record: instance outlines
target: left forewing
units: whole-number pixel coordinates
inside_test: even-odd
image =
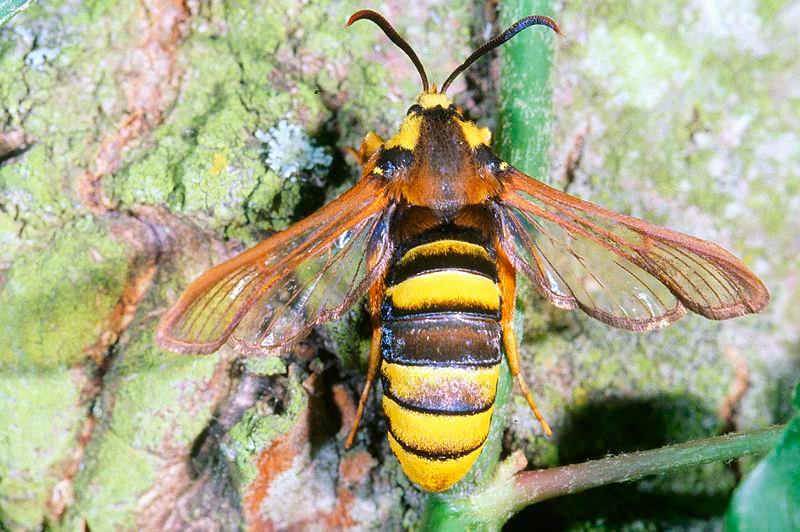
[[[364,179],[343,195],[304,220],[207,272],[193,282],[162,318],[155,337],[162,348],[185,354],[211,353],[232,337],[235,348],[250,354],[270,354],[277,348],[285,347],[301,339],[317,324],[337,318],[360,297],[382,272],[391,254],[391,241],[387,237],[389,220],[393,210],[379,184]]]
[[[559,191],[509,167],[502,177],[505,187],[497,202],[505,249],[516,268],[524,272],[551,303],[564,308],[580,308],[593,317],[620,328],[639,331],[662,327],[680,318],[687,309],[712,319],[724,319],[761,311],[769,302],[769,293],[761,281],[740,261],[717,245],[628,216],[612,212]]]

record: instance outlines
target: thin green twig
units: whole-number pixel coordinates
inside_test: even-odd
[[[19,12],[27,8],[37,0],[0,0],[0,27]]]
[[[491,488],[479,496],[470,497],[472,506],[477,514],[491,517],[491,521],[503,522],[525,506],[559,496],[578,492],[608,484],[637,480],[650,475],[675,471],[713,462],[733,460],[746,455],[760,455],[769,451],[778,441],[785,425],[780,425],[749,433],[734,433],[641,452],[629,453],[583,463],[542,470],[519,472],[499,480]],[[523,463],[518,456],[511,456],[508,467],[513,469]]]

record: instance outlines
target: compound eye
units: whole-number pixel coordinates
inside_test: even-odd
[[[422,113],[423,109],[423,108],[418,104],[413,104],[408,110],[406,115]]]

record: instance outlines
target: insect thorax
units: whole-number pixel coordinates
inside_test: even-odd
[[[488,145],[491,135],[488,129],[478,127],[472,122],[465,120],[456,107],[442,94],[423,94],[416,105],[411,107],[397,134],[384,144],[377,163],[377,167],[382,176],[392,182],[391,191],[408,204],[428,207],[447,216],[465,206],[483,203],[498,192],[501,186],[489,165],[500,163]]]

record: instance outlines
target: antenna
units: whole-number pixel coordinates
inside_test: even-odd
[[[441,93],[445,93],[448,88],[458,75],[459,75],[478,59],[490,51],[500,46],[528,27],[535,25],[542,25],[547,26],[553,30],[559,35],[563,36],[556,22],[548,17],[540,15],[536,15],[523,18],[511,25],[502,33],[496,36],[482,45],[474,52],[458,67],[453,71],[441,87]]]
[[[391,41],[407,54],[415,66],[420,75],[424,92],[428,92],[429,88],[428,80],[423,66],[418,57],[409,44],[404,40],[384,17],[375,11],[369,10],[361,10],[351,15],[345,26],[348,26],[359,20],[364,19],[369,20],[376,24],[386,35]]]

